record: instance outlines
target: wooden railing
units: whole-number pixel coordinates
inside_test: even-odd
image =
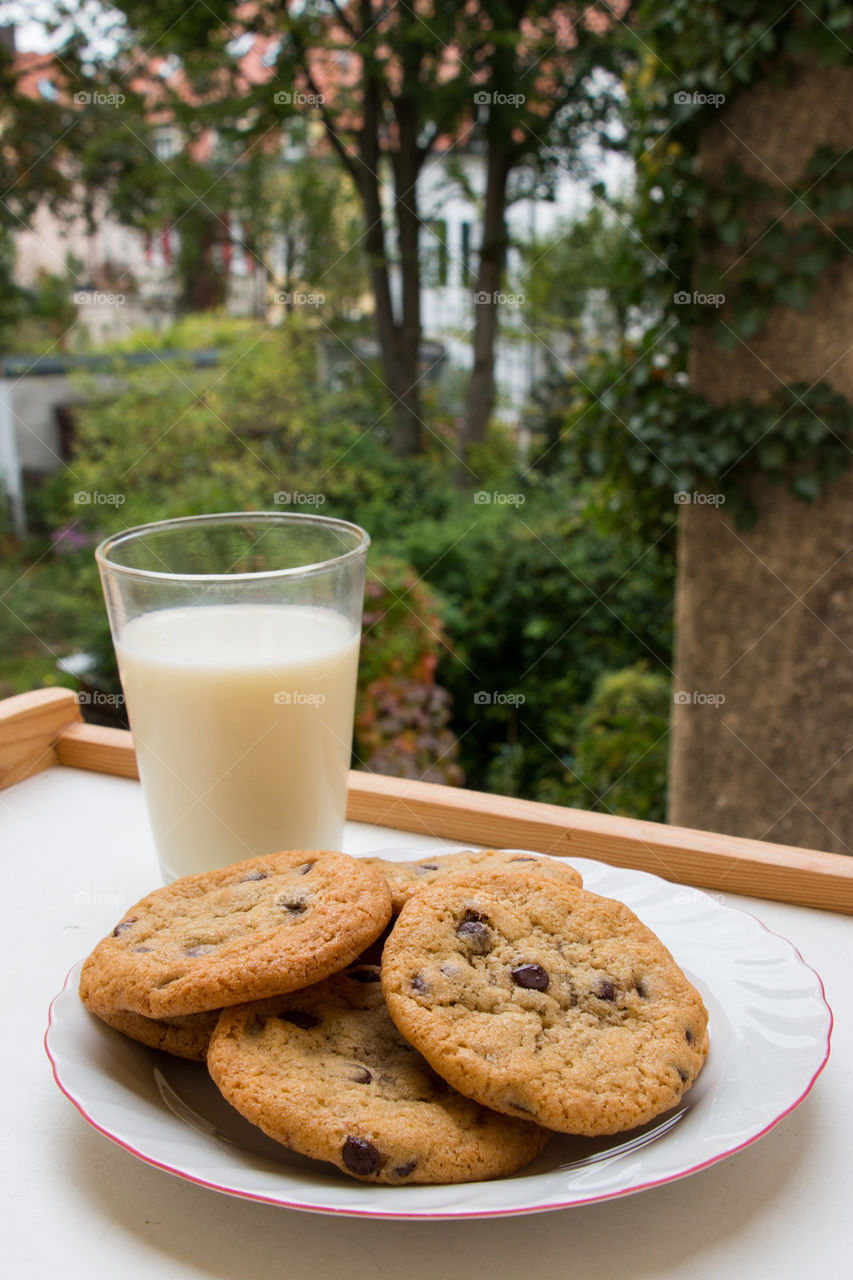
[[[554,855],[592,858],[612,865],[640,869],[679,883],[853,914],[853,858],[834,854],[431,784],[354,771],[350,773],[347,817],[354,821],[380,825],[479,846],[525,848]],[[84,724],[75,693],[65,689],[40,690],[0,701],[0,788],[7,787],[47,767],[58,765],[138,778],[132,735],[127,731]]]

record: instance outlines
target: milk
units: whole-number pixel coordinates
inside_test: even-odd
[[[168,879],[283,849],[340,848],[345,812],[347,774],[350,762],[359,636],[345,617],[329,609],[305,606],[236,604],[176,608],[148,613],[127,623],[116,650],[145,797],[163,874]]]

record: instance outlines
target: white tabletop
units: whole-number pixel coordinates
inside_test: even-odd
[[[604,1203],[519,1218],[414,1223],[326,1217],[233,1198],[181,1180],[139,1161],[90,1127],[55,1085],[42,1042],[49,1004],[70,969],[159,878],[138,783],[56,767],[0,793],[0,848],[4,872],[7,1033],[2,1062],[6,1155],[2,1165],[3,1269],[10,1276],[127,1280],[176,1277],[303,1278],[314,1280],[501,1280],[505,1278],[625,1280],[769,1277],[782,1280],[847,1274],[853,1185],[853,1002],[851,918],[732,895],[724,901],[745,908],[792,942],[822,977],[835,1017],[831,1060],[804,1103],[757,1144],[697,1174],[660,1188]],[[353,854],[393,846],[435,850],[455,843],[350,823],[344,847]]]

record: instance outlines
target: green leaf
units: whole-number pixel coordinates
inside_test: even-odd
[[[782,304],[791,306],[798,310],[803,310],[811,300],[814,289],[814,281],[806,277],[794,276],[780,282],[775,291],[776,299]]]
[[[820,480],[815,473],[798,475],[791,482],[791,489],[795,495],[807,501],[813,502],[819,497],[821,488]]]
[[[742,220],[738,218],[733,218],[717,226],[717,233],[721,241],[728,246],[736,246],[740,241],[744,232],[744,224]]]
[[[783,440],[768,436],[759,442],[756,452],[762,466],[767,469],[776,469],[781,468],[787,458],[788,451]]]

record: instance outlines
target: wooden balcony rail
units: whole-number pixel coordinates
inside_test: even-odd
[[[704,888],[853,914],[853,857],[747,839],[357,771],[350,772],[347,815],[348,819],[486,847],[523,848],[558,856],[584,857],[649,872],[668,880]],[[68,689],[32,691],[0,702],[0,789],[54,765],[97,771],[126,778],[139,777],[131,733],[83,723],[76,695]]]

